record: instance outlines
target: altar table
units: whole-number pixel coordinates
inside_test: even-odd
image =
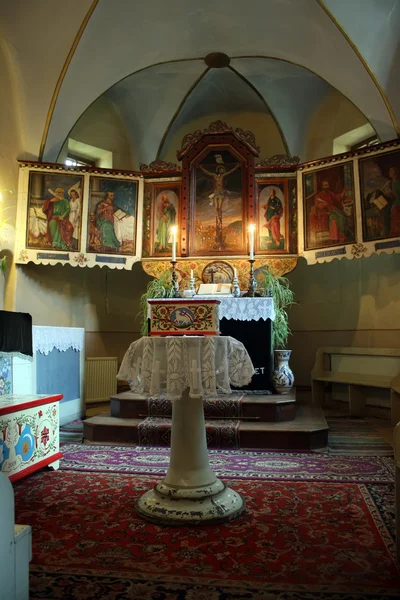
[[[194,298],[212,298],[220,300],[219,310],[220,330],[222,335],[232,336],[244,344],[254,365],[255,373],[250,383],[245,386],[246,390],[258,392],[272,391],[273,387],[271,376],[274,366],[273,361],[272,338],[272,323],[275,318],[274,302],[272,297],[225,297],[198,295]]]
[[[165,525],[189,525],[226,522],[241,515],[245,509],[245,501],[241,495],[229,488],[217,478],[210,468],[207,447],[203,406],[203,395],[215,395],[218,391],[231,394],[231,385],[242,386],[249,382],[255,371],[247,351],[242,343],[229,336],[167,336],[163,337],[143,337],[131,344],[123,359],[117,378],[129,382],[132,391],[157,396],[163,394],[172,401],[172,418],[170,464],[165,478],[137,500],[136,509],[139,515],[148,520]]]

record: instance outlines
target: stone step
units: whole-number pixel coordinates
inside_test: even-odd
[[[304,405],[305,406],[297,406],[295,420],[283,422],[239,421],[239,446],[244,449],[307,450],[322,448],[326,447],[328,442],[328,427],[321,408]],[[90,443],[126,445],[139,445],[139,438],[138,425],[144,420],[139,418],[122,418],[104,414],[84,420],[84,443]],[[233,448],[228,445],[220,449]],[[206,419],[210,424],[214,421],[210,419]],[[165,443],[161,445],[169,445]]]
[[[265,422],[280,422],[294,420],[296,412],[296,393],[294,388],[289,394],[283,395],[273,394],[269,395],[243,394],[241,404],[240,419]],[[171,416],[171,402],[164,401],[162,407],[156,415],[154,411],[154,404],[150,402],[151,410],[149,414],[149,401],[147,396],[127,392],[123,392],[110,397],[110,416],[118,418],[144,418],[149,415],[153,416]],[[218,416],[229,418],[239,418],[238,413],[230,410],[226,403],[230,401],[231,396],[215,396],[212,403],[204,401],[205,418]],[[241,393],[234,392],[233,396],[239,398]]]

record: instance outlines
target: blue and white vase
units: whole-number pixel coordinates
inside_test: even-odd
[[[294,385],[294,375],[288,364],[292,350],[274,350],[275,363],[275,367],[272,374],[272,382],[277,393],[280,394],[288,394]]]

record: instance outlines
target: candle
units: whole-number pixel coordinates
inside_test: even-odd
[[[176,261],[176,251],[177,231],[177,226],[173,226],[172,228],[171,226],[172,240],[172,261]]]
[[[234,268],[234,278],[237,278],[237,270],[238,269]]]
[[[192,268],[191,271],[190,276],[192,280],[194,277],[193,270]]]
[[[255,226],[254,224],[250,224],[248,229],[249,233],[249,244],[250,256],[250,260],[254,260],[254,234]]]

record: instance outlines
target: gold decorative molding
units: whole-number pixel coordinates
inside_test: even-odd
[[[152,173],[156,174],[174,171],[181,171],[182,167],[181,166],[171,162],[167,162],[160,160],[153,160],[150,164],[140,163],[140,171],[144,173]]]
[[[297,165],[297,169],[300,171],[311,168],[330,164],[344,160],[358,157],[370,154],[375,154],[379,151],[385,150],[396,149],[400,146],[400,138],[395,138],[395,139],[385,142],[361,148],[352,152],[347,152],[322,158]]]
[[[386,94],[386,93],[375,75],[367,62],[356,45],[352,40],[347,32],[341,24],[331,12],[322,0],[316,0],[316,1],[329,18],[335,25],[346,40],[358,58],[369,75],[377,89],[387,109],[394,128],[398,136],[400,137],[400,127],[395,115],[394,111]]]
[[[93,0],[92,4],[86,14],[76,35],[70,50],[65,61],[56,84],[47,114],[39,152],[39,161],[42,160],[49,129],[51,121],[60,90],[67,71],[74,55],[76,49],[80,41],[86,27],[99,1],[100,0]]]
[[[221,120],[216,120],[218,121],[211,122],[209,126],[203,130],[196,130],[195,132],[186,134],[183,139],[181,149],[177,151],[177,158],[179,160],[191,150],[204,135],[221,134],[226,133],[233,134],[242,142],[247,145],[252,152],[256,155],[260,154],[260,149],[256,144],[255,135],[250,131],[246,131],[241,128],[234,128],[230,126],[225,122]]]
[[[202,282],[202,273],[207,266],[214,262],[223,260],[228,263],[232,268],[236,268],[238,276],[240,288],[246,291],[249,281],[249,262],[246,258],[238,259],[223,259],[222,257],[214,258],[210,257],[209,259],[194,259],[178,260],[176,268],[180,282],[180,288],[183,290],[189,287],[190,272],[193,270],[194,277],[197,285]],[[287,258],[258,258],[255,260],[254,267],[256,279],[262,280],[262,273],[257,277],[257,270],[265,266],[267,266],[275,275],[282,276],[293,270],[297,266],[298,256]],[[149,275],[157,279],[166,271],[171,270],[171,262],[167,260],[156,260],[142,260],[142,266],[144,271]]]
[[[297,156],[290,157],[284,154],[278,154],[272,156],[268,158],[265,158],[255,164],[256,167],[297,167],[300,161],[300,156],[296,155]]]

